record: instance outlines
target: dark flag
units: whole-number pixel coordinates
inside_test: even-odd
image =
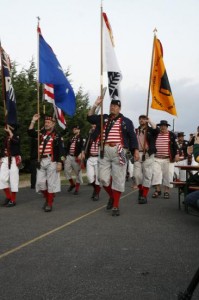
[[[4,93],[6,110],[6,123],[11,124],[17,124],[17,119],[16,104],[16,100],[14,90],[12,83],[11,76],[11,66],[9,57],[5,51],[1,47],[1,56],[2,76],[2,81],[4,81],[2,85],[3,85],[4,89]]]

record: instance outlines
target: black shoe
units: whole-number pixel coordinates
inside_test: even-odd
[[[44,208],[45,213],[46,212],[51,212],[52,210],[52,206],[45,205],[47,206]]]
[[[119,216],[120,214],[119,208],[115,207],[113,207],[112,210],[112,216]]]
[[[95,195],[95,191],[93,191],[91,198],[92,199],[93,199]]]
[[[16,204],[16,202],[10,201],[7,203],[8,204],[4,206],[6,207],[14,207]]]
[[[44,211],[47,205],[47,201],[45,201],[42,207],[42,208]]]
[[[109,200],[107,204],[106,209],[108,210],[112,209],[113,205],[113,199],[111,198],[109,198]]]
[[[10,201],[10,199],[6,198],[3,204],[1,205],[3,206],[7,206]]]
[[[80,194],[79,193],[76,189],[73,194],[76,195]]]
[[[99,199],[99,194],[94,194],[93,201],[98,201]]]
[[[142,190],[139,190],[138,193],[138,202],[142,196]]]
[[[139,201],[138,199],[138,204],[146,204],[147,202],[147,198],[142,196],[143,197],[140,197]]]
[[[75,188],[75,185],[70,185],[70,186],[67,191],[70,192]]]

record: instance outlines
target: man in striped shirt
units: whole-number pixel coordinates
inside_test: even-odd
[[[163,195],[165,199],[169,199],[170,195],[169,194],[169,190],[172,186],[169,182],[173,181],[174,169],[174,163],[179,160],[178,147],[176,139],[176,135],[171,131],[168,130],[168,126],[170,126],[166,120],[161,120],[159,124],[156,125],[160,127],[160,132],[157,136],[156,143],[156,147],[157,151],[155,157],[153,171],[152,185],[155,186],[155,191],[152,196],[153,198],[157,198],[161,195],[161,191],[160,186],[163,185],[164,191]]]
[[[121,114],[121,104],[120,100],[112,100],[110,106],[110,114],[105,114],[102,116],[94,114],[96,109],[101,103],[103,98],[98,97],[93,106],[88,113],[87,120],[92,124],[96,124],[95,134],[96,138],[100,136],[99,141],[104,141],[100,145],[99,170],[99,178],[102,185],[109,196],[109,201],[107,205],[108,210],[112,209],[112,216],[120,216],[119,205],[119,201],[122,193],[125,189],[126,172],[127,166],[126,152],[129,149],[135,160],[139,159],[138,143],[134,128],[132,121]],[[102,139],[101,136],[101,116],[103,118]]]

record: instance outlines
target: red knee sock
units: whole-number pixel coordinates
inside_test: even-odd
[[[99,194],[101,189],[100,185],[95,185],[95,194],[98,195]]]
[[[119,205],[119,202],[121,194],[121,192],[120,191],[112,190],[114,202],[113,200],[113,207],[117,207],[118,209]]]
[[[143,185],[142,195],[143,197],[147,197],[149,190],[149,188],[148,187],[144,187]]]
[[[47,200],[48,206],[52,206],[54,195],[54,193],[49,193],[48,191],[47,196]]]
[[[76,183],[75,186],[75,190],[78,191],[79,191],[80,185],[80,183]]]
[[[11,195],[11,200],[12,202],[16,202],[16,192],[12,192]]]
[[[111,185],[107,186],[103,186],[103,187],[108,194],[109,194],[110,198],[113,198],[113,194],[112,190]]]
[[[72,186],[76,185],[75,184],[72,178],[70,180],[69,178],[70,185]]]
[[[42,190],[41,193],[42,193],[44,198],[47,199],[48,192],[46,191],[48,190]]]
[[[5,188],[4,191],[5,194],[7,199],[11,199],[11,195],[10,188]]]

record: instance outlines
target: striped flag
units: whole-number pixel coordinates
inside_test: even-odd
[[[66,127],[66,122],[63,111],[55,105],[54,96],[54,85],[52,84],[44,84],[44,93],[43,91],[44,96],[44,100],[45,100],[50,103],[53,104],[54,112],[58,123],[61,128],[65,129]]]
[[[114,44],[112,30],[108,19],[106,14],[104,12],[103,15],[103,46],[104,44],[103,51],[103,66],[104,70],[102,71],[107,71],[108,79],[109,94],[111,99],[120,99],[120,82],[122,79],[122,75],[118,64],[116,55],[114,49]]]

